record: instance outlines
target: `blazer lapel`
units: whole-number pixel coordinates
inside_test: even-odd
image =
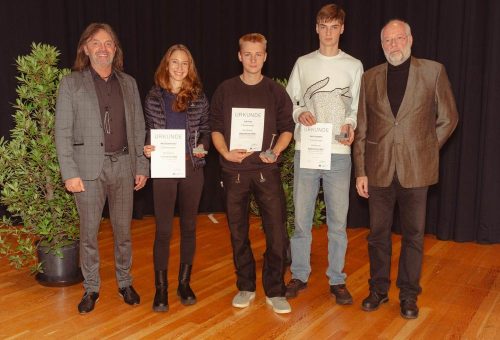
[[[130,145],[130,138],[133,134],[132,127],[134,122],[131,122],[132,118],[130,110],[133,106],[133,101],[132,103],[133,96],[133,92],[126,80],[123,76],[121,72],[116,71],[118,80],[121,88],[124,102],[125,116],[126,125],[127,139]]]
[[[387,62],[385,65],[376,76],[377,96],[377,100],[381,107],[381,111],[386,113],[385,117],[394,122],[394,114],[393,116],[387,93]]]
[[[98,122],[99,126],[100,126],[102,130],[102,121],[97,94],[90,70],[85,70],[83,73],[83,84],[86,91],[89,95],[89,99],[91,106],[95,109],[92,109],[92,114],[96,117],[92,120]]]
[[[405,117],[410,112],[409,108],[412,106],[412,102],[413,96],[416,93],[417,87],[416,81],[417,77],[416,73],[417,73],[416,61],[412,56],[411,58],[410,65],[407,83],[404,96],[399,109],[397,117],[399,121]]]

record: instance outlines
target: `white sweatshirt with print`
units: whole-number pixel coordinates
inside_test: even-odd
[[[350,154],[350,146],[346,146],[335,140],[334,136],[340,133],[341,125],[350,124],[355,130],[357,122],[357,116],[360,86],[363,69],[362,63],[348,54],[340,50],[336,56],[331,57],[320,54],[319,49],[297,59],[289,79],[286,89],[294,105],[293,118],[296,124],[294,137],[296,150],[300,150],[300,124],[297,119],[302,112],[310,111],[319,123],[332,123],[332,141],[331,152],[337,154]]]

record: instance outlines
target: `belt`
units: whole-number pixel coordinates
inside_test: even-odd
[[[110,157],[123,155],[128,154],[128,147],[126,146],[121,149],[117,151],[111,152],[105,152],[105,156],[109,156]]]

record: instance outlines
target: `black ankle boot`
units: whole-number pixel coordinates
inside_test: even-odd
[[[179,272],[179,285],[177,290],[177,294],[179,297],[183,305],[192,305],[196,303],[196,297],[189,284],[190,280],[192,265],[185,264],[181,264]]]
[[[164,312],[168,311],[169,307],[168,302],[168,290],[167,275],[166,271],[155,271],[155,281],[156,291],[153,304],[153,311],[158,312]]]

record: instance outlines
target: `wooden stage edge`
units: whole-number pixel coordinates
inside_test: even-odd
[[[415,320],[404,320],[399,313],[398,291],[394,284],[401,243],[399,236],[393,235],[392,284],[389,295],[390,300],[376,311],[368,313],[361,310],[360,303],[368,292],[369,267],[366,240],[367,228],[348,229],[349,244],[346,259],[347,284],[354,298],[354,304],[350,306],[338,306],[330,293],[325,271],[327,266],[327,239],[325,226],[314,230],[311,258],[312,272],[307,289],[290,301],[292,314],[277,315],[266,305],[261,280],[262,258],[265,246],[259,218],[251,217],[251,239],[257,266],[257,297],[249,308],[241,310],[231,307],[231,299],[237,293],[228,228],[224,214],[214,214],[217,224],[206,215],[198,216],[197,249],[193,268],[192,287],[199,301],[193,306],[182,306],[176,295],[179,260],[179,230],[176,218],[171,246],[169,281],[170,312],[154,313],[151,308],[154,291],[154,277],[152,259],[152,248],[155,226],[153,216],[133,221],[133,266],[134,286],[141,296],[141,305],[134,307],[128,306],[118,296],[114,274],[113,243],[111,228],[108,220],[103,221],[99,237],[102,283],[99,300],[94,311],[87,315],[79,315],[76,307],[83,293],[82,284],[61,288],[44,287],[38,284],[26,269],[16,270],[10,267],[5,258],[0,259],[0,339],[74,338],[81,339],[295,339],[500,339],[500,244],[486,245],[440,241],[433,236],[425,236],[425,253],[421,283],[424,292],[419,296],[420,316]],[[291,277],[287,271],[286,282]]]

